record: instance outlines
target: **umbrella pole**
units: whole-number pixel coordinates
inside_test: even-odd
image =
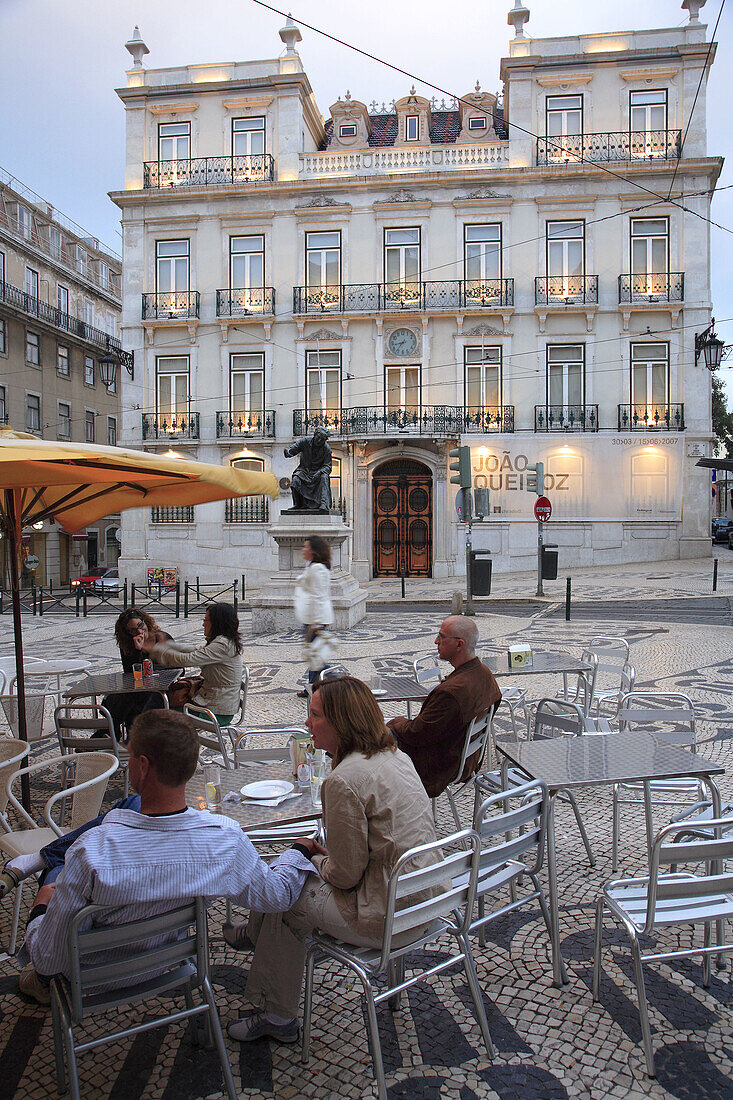
[[[6,490],[6,510],[11,546],[10,571],[16,667],[16,685],[19,735],[20,739],[27,742],[27,729],[23,653],[21,609],[20,600],[20,563],[22,536],[20,490]],[[25,809],[31,811],[29,778],[27,774],[21,777],[21,801]]]

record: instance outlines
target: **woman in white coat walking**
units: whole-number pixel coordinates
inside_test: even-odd
[[[331,557],[330,548],[326,540],[319,536],[310,536],[304,542],[302,553],[306,564],[303,572],[297,579],[294,598],[295,615],[304,627],[305,642],[310,654],[309,680],[311,684],[323,669],[328,667],[326,639],[322,631],[333,622],[334,616],[330,594],[331,568]],[[299,691],[299,697],[306,697],[306,691]],[[319,653],[323,655],[321,664]]]

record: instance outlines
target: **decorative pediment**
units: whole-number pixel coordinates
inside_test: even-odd
[[[496,192],[489,187],[480,187],[466,194],[465,199],[480,199],[501,198],[505,197]]]
[[[467,337],[478,336],[503,336],[502,332],[485,322],[484,321],[470,330],[466,331],[463,335]]]
[[[410,192],[405,189],[400,190],[395,192],[388,198],[384,200],[387,203],[397,203],[423,201],[423,200],[416,200],[414,193]]]
[[[343,338],[331,330],[324,328],[322,328],[314,332],[308,334],[308,340],[314,340],[326,342],[340,341]]]
[[[334,199],[325,195],[321,194],[316,196],[309,202],[303,205],[306,208],[313,208],[336,207],[344,204],[336,202]]]

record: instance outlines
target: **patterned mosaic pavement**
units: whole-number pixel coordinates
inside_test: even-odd
[[[628,953],[618,932],[606,925],[602,1002],[595,1006],[590,995],[593,905],[600,884],[610,876],[610,791],[580,793],[579,802],[597,857],[597,867],[590,871],[566,806],[560,806],[558,822],[562,944],[572,983],[562,992],[552,986],[548,942],[538,911],[530,905],[493,926],[486,947],[474,950],[497,1052],[493,1065],[486,1059],[461,975],[415,987],[398,1014],[379,1013],[390,1098],[561,1100],[566,1097],[719,1100],[733,1096],[733,990],[729,970],[715,971],[710,988],[702,989],[698,963],[662,964],[646,972],[659,1075],[654,1083],[645,1076]],[[606,578],[596,598],[629,600],[629,616],[566,623],[551,607],[518,607],[512,615],[479,614],[483,650],[500,649],[521,637],[540,649],[579,649],[595,633],[623,633],[629,638],[639,684],[691,693],[700,714],[700,751],[733,768],[733,627],[665,618],[643,621],[643,599],[704,594],[692,576],[710,576],[707,562],[676,563]],[[243,1098],[374,1097],[371,1069],[358,993],[344,971],[320,971],[316,995],[312,1061],[302,1067],[297,1049],[261,1042],[245,1047],[229,1044],[233,1070]],[[173,1026],[80,1058],[82,1095],[95,1098],[189,1100],[220,1095],[221,1079],[214,1055],[192,1047],[184,1028]],[[50,1015],[17,993],[15,960],[0,956],[0,1096],[42,1100],[55,1093]],[[432,650],[439,609],[398,607],[372,612],[341,640],[341,658],[358,675],[406,669],[413,655]],[[302,668],[296,630],[250,640],[246,655],[253,671],[248,718],[253,723],[303,720],[305,710],[295,694]],[[98,672],[117,663],[109,616],[84,619],[30,618],[23,624],[28,653],[49,657],[72,653]],[[230,950],[219,936],[224,906],[216,905],[211,913],[213,978],[223,1024],[237,1017],[243,1007],[247,957]],[[640,870],[641,816],[631,816],[624,827],[622,873]],[[199,637],[200,621],[161,618],[161,625],[183,641]],[[7,614],[0,619],[0,657],[12,652],[11,623]],[[11,905],[0,905],[0,942],[6,942]],[[529,684],[534,695],[550,693],[551,677]],[[723,795],[733,796],[733,781],[726,776]],[[673,572],[667,583],[655,577]]]

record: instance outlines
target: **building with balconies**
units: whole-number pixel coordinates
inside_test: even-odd
[[[530,12],[520,4],[508,14],[516,34],[501,65],[501,95],[475,88],[451,102],[428,100],[413,89],[392,103],[363,102],[346,93],[322,117],[296,48],[301,34],[290,18],[280,33],[285,53],[271,60],[146,70],[138,31],[127,46],[136,61],[119,93],[127,114],[126,186],[112,195],[122,212],[125,253],[122,330],[127,344],[143,348],[133,382],[125,379],[124,443],[271,470],[281,479],[281,501],[244,509],[213,503],[182,514],[157,511],[144,530],[123,518],[123,562],[131,574],[148,559],[202,576],[245,570],[250,584],[263,581],[276,562],[265,524],[291,503],[284,445],[322,425],[328,429],[334,456],[333,495],[355,529],[349,554],[354,575],[452,575],[463,570],[463,539],[448,478],[448,450],[462,442],[471,446],[475,486],[491,489],[491,515],[473,539],[493,552],[496,570],[531,567],[536,551],[536,527],[523,470],[543,460],[553,511],[551,532],[566,565],[709,555],[709,480],[694,464],[711,446],[710,377],[694,357],[694,334],[707,326],[711,314],[708,224],[711,197],[723,163],[706,150],[705,76],[715,53],[693,3],[685,26],[534,40],[523,31]]]
[[[116,445],[120,418],[120,371],[124,362],[132,370],[132,357],[123,350],[119,336],[122,259],[4,170],[0,168],[0,422],[46,439]],[[23,563],[39,559],[36,568],[23,568],[22,583],[65,585],[89,567],[115,565],[119,551],[119,515],[111,515],[70,536],[48,520],[23,533]],[[119,361],[115,386],[107,388],[99,375],[99,359],[110,354]]]

